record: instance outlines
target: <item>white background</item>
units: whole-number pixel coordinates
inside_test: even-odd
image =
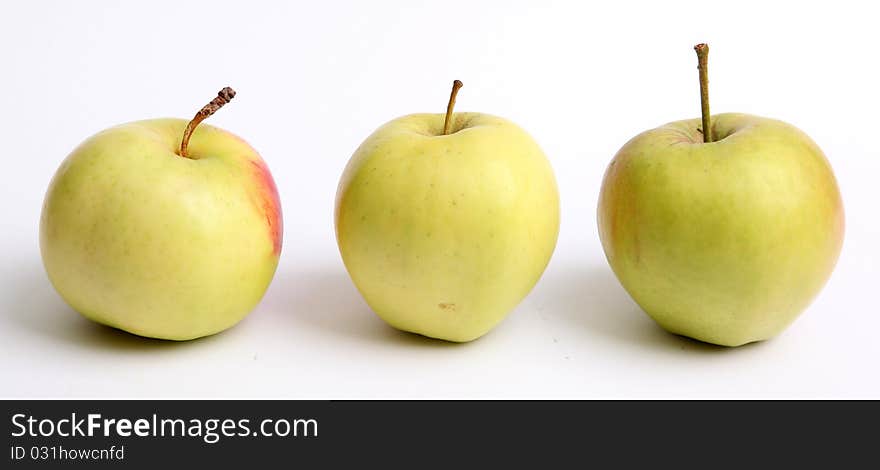
[[[839,1],[821,9],[810,2],[597,2],[444,2],[13,2],[0,13],[0,134],[2,142],[0,313],[0,397],[572,398],[880,398],[880,310],[877,305],[880,254],[878,121],[875,108],[880,103],[877,14],[869,5]],[[816,301],[785,333],[771,341],[730,350],[668,335],[639,310],[616,281],[602,254],[595,223],[595,205],[604,168],[621,145],[635,134],[669,121],[697,117],[699,109],[694,43],[709,41],[712,112],[747,112],[785,120],[803,129],[826,151],[839,179],[847,213],[847,235],[836,271]],[[147,340],[90,323],[66,306],[50,286],[41,265],[37,235],[42,198],[53,173],[66,154],[90,134],[124,121],[167,116],[188,118],[224,85],[234,86],[239,96],[209,121],[245,137],[269,163],[281,193],[285,225],[283,253],[276,277],[259,307],[237,327],[210,338],[183,343]],[[563,207],[560,242],[545,275],[527,299],[494,331],[471,344],[455,345],[394,331],[371,312],[348,279],[334,242],[332,213],[337,181],[352,151],[379,125],[402,114],[443,111],[452,79],[464,81],[456,110],[486,112],[508,117],[529,131],[543,147],[557,172]]]

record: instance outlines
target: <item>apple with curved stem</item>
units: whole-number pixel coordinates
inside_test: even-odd
[[[455,80],[446,114],[415,114],[397,118],[379,128],[361,144],[348,163],[338,187],[335,215],[337,241],[342,259],[356,287],[376,314],[398,329],[455,342],[466,342],[480,337],[493,328],[526,296],[541,276],[554,250],[559,228],[559,206],[557,186],[551,165],[537,144],[524,130],[507,120],[486,114],[453,112],[456,96],[462,84]]]
[[[671,332],[715,344],[733,346],[771,338],[787,327],[809,304],[829,278],[841,249],[844,233],[844,209],[836,180],[826,156],[808,136],[787,122],[743,114],[709,115],[707,45],[696,45],[700,76],[702,118],[669,123],[636,136],[623,146],[609,164],[603,180],[598,207],[598,231],[609,264],[628,293],[661,326]]]
[[[233,89],[226,87],[189,122],[179,119],[157,119],[133,122],[107,129],[86,140],[64,160],[51,182],[44,201],[40,227],[40,244],[44,266],[54,287],[72,308],[94,321],[146,337],[185,340],[221,332],[244,318],[259,302],[275,273],[282,245],[282,216],[277,190],[268,167],[253,148],[234,134],[200,123],[235,96]]]

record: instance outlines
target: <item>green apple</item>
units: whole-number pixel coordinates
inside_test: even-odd
[[[42,208],[40,243],[44,266],[53,285],[69,306],[94,321],[146,337],[185,340],[217,333],[237,323],[253,309],[268,287],[277,265],[282,244],[282,218],[277,191],[269,170],[256,151],[243,140],[223,130],[198,123],[230,99],[235,93],[227,87],[189,123],[179,119],[159,119],[134,122],[107,129],[86,140],[64,160],[51,182]]]
[[[704,118],[670,123],[634,137],[615,155],[605,174],[598,205],[598,230],[608,262],[627,292],[661,326],[671,332],[714,344],[734,346],[770,338],[781,332],[809,305],[831,274],[840,252],[844,233],[844,213],[840,194],[833,171],[820,148],[804,133],[785,122],[743,114],[709,115],[706,70],[707,46],[698,45]]]
[[[457,80],[445,114],[414,114],[398,118],[380,127],[360,145],[350,160],[338,186],[335,219],[338,246],[350,277],[371,308],[386,322],[399,329],[449,341],[464,342],[478,338],[493,328],[528,294],[542,274],[556,245],[559,223],[559,196],[552,168],[541,149],[527,133],[510,121],[486,114],[452,112],[456,92],[461,85]]]

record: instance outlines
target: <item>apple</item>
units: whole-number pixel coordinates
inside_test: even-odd
[[[660,326],[673,333],[724,346],[736,346],[773,337],[787,327],[808,306],[829,278],[840,252],[844,234],[844,213],[841,197],[832,168],[822,151],[805,133],[782,121],[744,114],[722,114],[711,116],[708,110],[707,45],[698,45],[703,118],[673,122],[640,134],[624,145],[611,161],[604,176],[598,204],[598,230],[607,260],[626,291]]]
[[[269,169],[254,149],[243,140],[227,131],[199,123],[234,96],[234,91],[226,87],[189,122],[179,119],[154,119],[123,124],[98,133],[81,144],[61,164],[49,186],[43,205],[40,227],[40,247],[45,268],[55,289],[72,308],[94,321],[146,337],[185,341],[223,331],[243,319],[259,302],[274,275],[282,245],[282,215],[277,191]]]
[[[523,130],[508,120],[482,113],[453,113],[454,100],[462,82],[455,81],[446,114],[413,114],[394,119],[371,134],[353,154],[339,182],[335,211],[336,236],[341,256],[353,282],[373,311],[394,328],[452,342],[468,342],[485,334],[497,324],[526,296],[541,276],[555,248],[559,224],[559,197],[552,166],[534,140]]]

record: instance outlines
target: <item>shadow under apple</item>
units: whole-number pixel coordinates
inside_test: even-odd
[[[723,353],[743,348],[729,348],[702,342],[667,332],[658,325],[637,305],[623,288],[608,265],[567,266],[549,273],[541,282],[547,285],[542,290],[542,296],[551,300],[542,303],[545,312],[588,336],[600,336],[604,339],[632,344],[644,348],[671,351],[680,351],[712,353]]]
[[[82,316],[67,305],[54,289],[39,262],[29,261],[16,264],[16,274],[9,277],[17,280],[10,290],[11,294],[3,313],[12,327],[20,329],[22,333],[48,337],[55,340],[85,348],[103,348],[134,352],[154,352],[158,349],[164,350],[184,348],[192,345],[209,341],[219,335],[184,342],[172,341],[142,337],[121,330],[96,323]]]
[[[327,266],[300,271],[277,272],[272,285],[290,287],[279,287],[270,292],[263,301],[265,307],[277,312],[286,312],[292,328],[309,328],[359,341],[371,341],[396,346],[437,347],[465,347],[468,343],[462,344],[439,340],[395,329],[387,324],[372,311],[357,290],[344,268],[341,265],[337,268]]]

